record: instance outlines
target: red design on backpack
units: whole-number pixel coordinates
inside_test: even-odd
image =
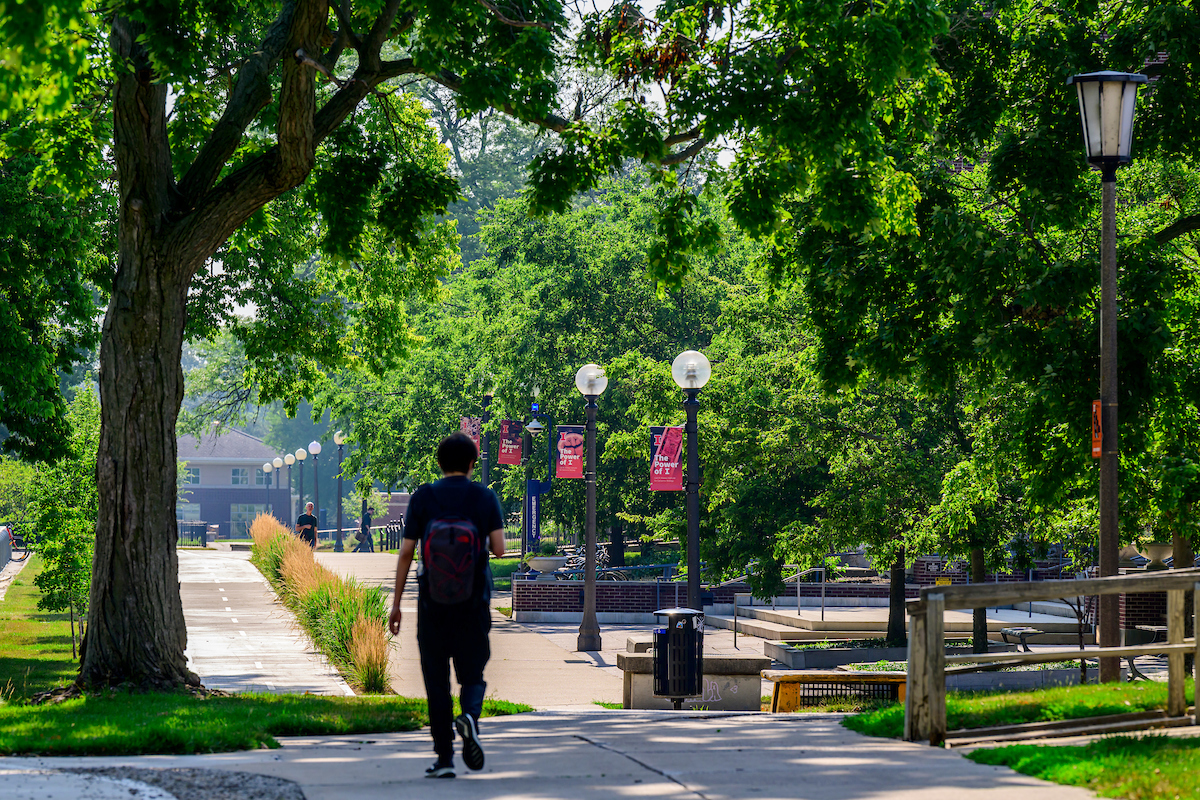
[[[473,597],[480,548],[477,528],[471,520],[457,515],[443,515],[433,519],[428,523],[422,545],[422,556],[430,599],[441,604],[457,604],[469,600]]]

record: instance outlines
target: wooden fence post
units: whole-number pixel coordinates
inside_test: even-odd
[[[908,741],[918,741],[926,739],[929,735],[928,716],[928,692],[925,680],[926,646],[926,621],[923,613],[909,614],[908,654],[906,680],[905,717],[904,739]]]
[[[1193,664],[1194,692],[1193,696],[1194,710],[1194,725],[1200,725],[1200,582],[1196,582],[1193,588],[1193,622],[1195,649]]]
[[[929,713],[929,741],[932,746],[941,746],[944,742],[947,729],[946,708],[944,620],[945,600],[943,593],[927,595],[926,630],[926,660],[925,679]]]
[[[1168,656],[1168,696],[1167,711],[1169,717],[1178,717],[1186,714],[1186,702],[1184,680],[1184,665],[1185,661],[1183,652],[1170,652]],[[1178,644],[1183,642],[1185,637],[1185,590],[1169,590],[1167,594],[1168,644]]]

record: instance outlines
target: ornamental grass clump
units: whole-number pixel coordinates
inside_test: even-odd
[[[387,613],[382,589],[339,577],[317,562],[310,547],[272,517],[260,514],[251,526],[251,535],[254,541],[251,560],[273,585],[284,604],[295,613],[300,624],[311,637],[318,648],[364,692],[381,693],[390,691],[387,676],[388,640],[386,630]]]
[[[389,690],[388,671],[389,644],[384,629],[363,617],[355,621],[352,627],[350,649],[350,659],[353,666],[353,676],[355,683],[368,693],[384,693]]]

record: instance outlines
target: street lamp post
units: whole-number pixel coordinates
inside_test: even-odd
[[[486,427],[490,420],[490,404],[493,396],[489,393],[482,397],[482,413],[480,431],[480,451],[479,455],[480,473],[483,487],[489,487],[489,468],[490,444],[486,431]]]
[[[584,585],[584,609],[577,640],[577,651],[592,652],[601,650],[601,638],[596,613],[596,428],[597,397],[606,389],[608,381],[603,368],[592,363],[580,368],[575,377],[576,386],[586,400],[586,459],[585,478],[586,500]]]
[[[1090,164],[1101,171],[1102,192],[1100,346],[1100,386],[1099,565],[1101,578],[1119,573],[1118,490],[1119,447],[1118,436],[1116,208],[1116,169],[1130,161],[1133,121],[1138,86],[1148,80],[1145,75],[1103,71],[1072,76],[1067,82],[1077,88],[1087,158]],[[1101,595],[1099,602],[1099,643],[1101,647],[1119,645],[1119,596]],[[1120,665],[1118,657],[1100,658],[1100,682],[1114,682],[1120,679]]]
[[[289,453],[284,456],[284,462],[288,468],[288,482],[287,507],[288,523],[295,518],[294,510],[291,497],[293,484],[292,483],[292,466],[296,461],[295,454]]]
[[[280,483],[282,468],[284,465],[283,459],[279,457],[275,457],[272,461],[275,477],[275,482],[276,496],[280,487]]]
[[[304,463],[308,455],[307,451],[303,448],[299,448],[295,453],[295,457],[299,463],[298,486],[298,501],[299,509],[304,509],[303,492],[304,481],[303,476]]]
[[[265,462],[262,467],[262,470],[264,474],[264,478],[266,497],[266,513],[271,514],[271,499],[270,495],[271,481],[271,474],[273,467],[270,462]]]
[[[702,610],[699,547],[699,498],[700,474],[697,414],[699,406],[697,395],[709,380],[711,369],[708,359],[698,351],[688,350],[676,357],[672,364],[672,376],[677,385],[686,392],[684,405],[687,417],[685,431],[687,438],[687,478],[686,489],[688,581],[688,606],[696,610]]]
[[[335,548],[335,552],[344,552],[343,535],[343,515],[342,511],[343,495],[343,479],[342,470],[343,448],[345,441],[345,433],[341,430],[337,430],[333,437],[338,449],[338,465],[339,469],[338,478],[337,521],[337,530]]]
[[[314,477],[314,503],[316,515],[318,521],[316,534],[319,540],[320,519],[321,509],[319,503],[318,468],[318,457],[322,449],[321,444],[315,440],[309,444],[309,451],[313,457],[314,463],[313,467]]]

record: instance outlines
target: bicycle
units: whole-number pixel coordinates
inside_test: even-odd
[[[18,536],[15,533],[11,525],[6,528],[8,535],[11,548],[11,560],[15,562],[19,562],[23,561],[29,556],[30,550],[24,537]]]
[[[596,554],[597,580],[611,580],[615,581],[628,580],[628,575],[618,570],[607,571],[609,564],[607,547],[597,545]],[[578,571],[574,574],[563,576],[567,579],[576,580],[582,580],[586,566],[584,553],[576,553],[568,556],[563,568],[564,571]]]

